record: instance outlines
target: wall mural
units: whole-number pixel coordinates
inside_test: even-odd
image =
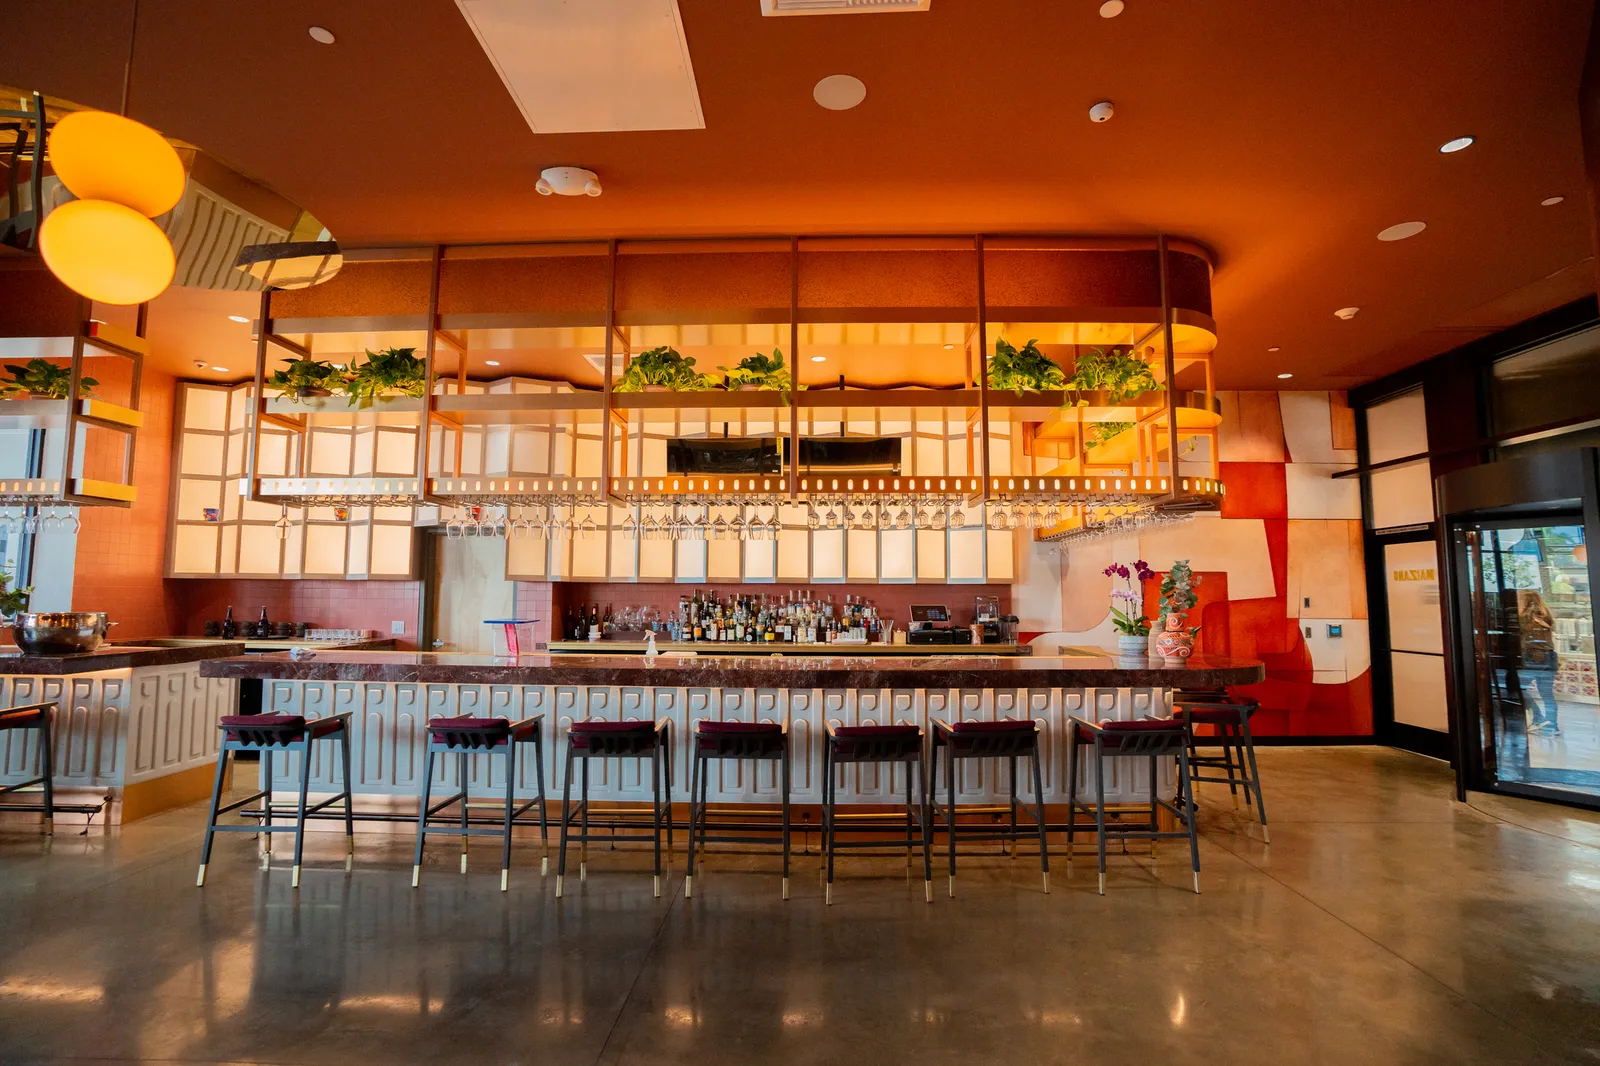
[[[1267,680],[1235,691],[1262,704],[1253,724],[1260,735],[1369,736],[1373,729],[1368,628],[1358,479],[1333,480],[1332,473],[1356,465],[1354,419],[1343,392],[1221,392],[1220,467],[1227,490],[1222,513],[1153,532],[1077,543],[1063,556],[1050,544],[1024,544],[1013,605],[1038,653],[1052,653],[1059,645],[1115,646],[1110,607],[1114,579],[1103,574],[1107,565],[1144,559],[1159,572],[1185,558],[1202,578],[1191,620],[1200,624],[1195,653],[1262,659]],[[1157,601],[1154,582],[1145,589],[1148,615]]]

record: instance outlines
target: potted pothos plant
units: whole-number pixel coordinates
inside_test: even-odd
[[[988,362],[989,388],[1002,391],[1039,392],[1065,388],[1066,376],[1062,368],[1037,348],[1037,339],[1031,339],[1019,350],[1004,339],[996,340],[995,353]]]
[[[68,396],[71,383],[71,370],[67,367],[59,366],[41,358],[35,358],[22,365],[6,364],[5,369],[12,374],[12,381],[0,382],[0,393],[9,398],[64,399]],[[91,389],[99,385],[98,380],[88,377],[81,377],[79,383],[79,396],[88,396]]]
[[[780,349],[774,349],[771,356],[759,352],[742,360],[734,368],[722,367],[717,368],[725,375],[726,388],[730,391],[753,390],[789,392],[793,390],[791,375],[784,363],[784,357]]]
[[[1111,404],[1120,404],[1143,393],[1161,388],[1149,364],[1131,350],[1124,351],[1113,348],[1109,351],[1096,348],[1075,361],[1073,378],[1065,387],[1072,393],[1104,391]],[[1080,396],[1076,398],[1076,406],[1088,406],[1088,401]]]
[[[331,396],[334,390],[343,387],[345,380],[345,370],[326,361],[307,358],[298,358],[289,361],[285,367],[274,372],[265,382],[266,388],[275,390],[293,402],[306,398]]]
[[[16,614],[27,611],[33,587],[10,588],[11,577],[7,574],[0,573],[0,618],[10,622]]]
[[[1103,446],[1125,431],[1132,428],[1136,423],[1129,421],[1101,421],[1088,423],[1083,449],[1086,454],[1096,448]]]
[[[379,397],[388,396],[424,397],[428,388],[424,360],[416,357],[414,348],[390,348],[380,352],[365,351],[366,362],[353,361],[345,370],[345,377],[340,386],[347,395],[357,402],[369,402]]]
[[[682,355],[670,346],[660,346],[643,352],[633,358],[613,387],[618,392],[687,391],[706,391],[714,387],[715,383],[710,377],[695,371],[695,359]]]

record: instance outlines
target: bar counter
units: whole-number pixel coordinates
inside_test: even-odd
[[[1027,717],[1039,722],[1046,802],[1065,803],[1070,718],[1129,719],[1167,712],[1172,688],[1251,684],[1265,676],[1259,661],[1196,657],[1181,667],[1091,655],[1011,657],[964,654],[910,658],[864,654],[819,656],[662,655],[650,662],[639,656],[543,654],[516,657],[410,652],[327,652],[298,661],[277,653],[203,662],[202,676],[224,680],[264,679],[263,711],[311,716],[352,713],[353,791],[362,806],[414,811],[420,790],[427,720],[437,716],[546,717],[545,779],[548,798],[559,801],[568,725],[585,717],[672,721],[674,798],[685,798],[689,776],[687,735],[693,722],[706,718],[787,723],[793,748],[793,802],[812,805],[822,800],[821,755],[826,722],[854,725]],[[720,765],[708,786],[712,803],[776,803],[780,797],[776,766]],[[842,767],[838,797],[841,803],[891,803],[904,794],[904,767]],[[652,784],[643,766],[596,765],[589,792],[595,801],[649,802]],[[958,802],[993,802],[1006,794],[1005,772],[982,761],[962,768],[957,787]],[[1110,802],[1148,803],[1148,770],[1139,759],[1107,778]],[[468,776],[474,792],[504,790],[504,759],[470,758]],[[313,755],[312,787],[322,795],[338,791],[338,770],[331,745]],[[535,794],[532,752],[519,752],[515,769],[518,795]],[[298,770],[276,759],[273,790],[296,791]],[[438,787],[457,787],[456,760],[448,759]]]
[[[657,650],[662,654],[676,653],[726,655],[861,655],[918,657],[948,655],[1028,656],[1034,654],[1031,645],[1004,644],[960,645],[865,644],[705,642],[676,642],[658,641]],[[597,641],[577,640],[551,642],[546,646],[551,654],[642,655],[646,649],[644,641],[605,639]]]

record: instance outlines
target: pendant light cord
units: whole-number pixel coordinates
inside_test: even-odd
[[[139,15],[140,0],[133,0],[129,47],[125,64],[124,83],[122,89],[120,115],[127,118],[131,91],[131,77],[132,73]]]

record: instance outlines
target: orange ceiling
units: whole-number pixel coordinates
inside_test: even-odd
[[[1216,251],[1217,373],[1223,388],[1279,387],[1276,373],[1293,370],[1295,387],[1348,387],[1594,290],[1577,109],[1591,0],[1345,0],[1339,3],[1130,0],[1121,18],[1101,20],[1096,0],[935,0],[929,13],[762,19],[758,0],[679,0],[708,128],[694,131],[538,136],[530,132],[452,0],[323,0],[244,5],[142,0],[131,115],[251,171],[318,214],[345,245],[619,236],[829,233],[1174,232]],[[94,106],[117,106],[131,9],[108,0],[11,0],[0,48],[0,78]],[[536,196],[538,170],[560,163],[598,170],[606,192],[599,199]],[[863,78],[869,95],[857,110],[829,113],[811,102],[811,85],[841,71]],[[1412,219],[1429,224],[1421,236],[1388,245],[1374,239],[1380,228]],[[1102,97],[1117,104],[1113,122],[1091,125],[1086,109]],[[1464,132],[1479,138],[1466,152],[1440,156],[1437,145]],[[311,23],[331,27],[338,43],[318,46],[305,32]],[[1363,308],[1348,324],[1331,313],[1348,304]]]

